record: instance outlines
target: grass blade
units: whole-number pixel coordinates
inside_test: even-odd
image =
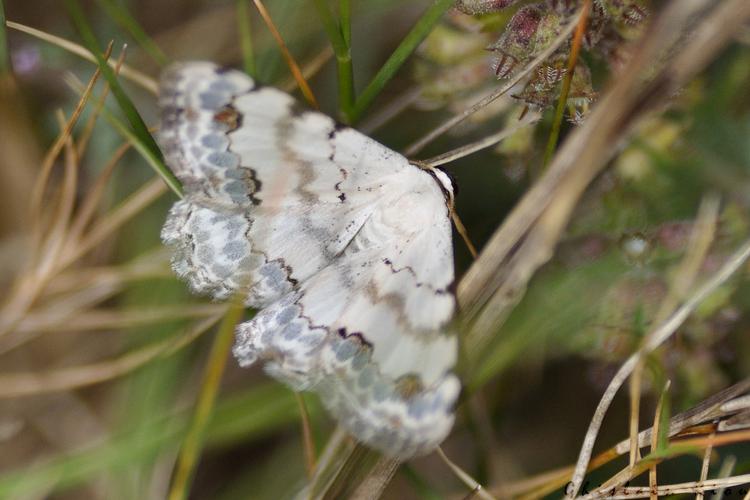
[[[277,44],[284,59],[308,104],[315,109],[320,109],[317,101],[299,66],[292,55],[278,29],[272,19],[262,0],[253,0],[254,4]]]
[[[351,35],[350,22],[350,8],[348,0],[341,0],[340,13],[340,24],[336,22],[325,0],[314,0],[315,6],[333,49],[336,57],[339,95],[339,108],[344,121],[350,122],[355,99],[353,72],[353,67],[350,46]]]
[[[77,0],[66,0],[65,5],[71,18],[89,51],[94,55],[102,73],[108,81],[111,91],[129,122],[135,134],[148,150],[163,163],[161,152],[134,105],[122,88],[114,72],[102,55],[94,34]]]
[[[12,72],[12,68],[9,50],[7,42],[6,22],[4,10],[4,4],[2,0],[0,0],[0,75],[4,75]]]
[[[247,2],[250,0],[236,0],[236,5],[238,29],[243,62],[243,68],[246,73],[252,77],[256,77],[256,68],[253,45],[250,14]]]
[[[340,19],[341,31],[345,44],[349,47],[351,47],[351,0],[340,0],[339,5],[339,13]]]
[[[141,136],[133,132],[106,107],[103,107],[102,113],[107,121],[140,153],[147,162],[164,181],[171,190],[179,197],[183,198],[183,190],[180,182],[166,165],[158,148],[154,151],[147,142],[143,141]]]
[[[114,0],[99,0],[99,3],[112,19],[132,36],[132,37],[155,62],[162,66],[166,65],[169,61],[167,57],[157,44],[151,39],[141,27],[137,20],[126,9]]]
[[[432,4],[398,46],[365,89],[357,100],[351,114],[352,121],[359,119],[407,59],[432,30],[445,12],[453,6],[454,0],[437,0]]]
[[[183,442],[177,463],[174,480],[168,496],[169,500],[178,500],[187,498],[190,484],[204,441],[207,427],[213,413],[220,382],[226,367],[227,356],[233,342],[235,326],[243,316],[244,308],[240,300],[235,300],[234,304],[230,307],[215,337],[207,363],[204,379],[190,426]]]
[[[586,0],[582,8],[582,12],[575,32],[569,57],[567,71],[563,79],[562,87],[556,109],[552,128],[546,149],[542,167],[546,167],[553,155],[559,138],[564,113],[577,61],[588,19],[591,7],[591,0]]]

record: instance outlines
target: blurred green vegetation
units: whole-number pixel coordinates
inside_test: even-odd
[[[497,484],[572,463],[596,401],[615,368],[635,349],[654,317],[688,244],[688,235],[702,198],[717,192],[722,201],[716,236],[698,279],[705,278],[750,232],[750,47],[739,41],[641,128],[586,193],[553,260],[538,273],[466,383],[467,392],[483,400],[481,425],[488,425],[495,442],[478,444],[473,424],[460,417],[444,449],[469,472]],[[0,498],[161,498],[165,494],[175,456],[187,428],[214,330],[184,349],[156,359],[113,381],[67,392],[82,406],[44,406],[45,394],[14,400],[0,399]],[[485,37],[473,49],[472,69],[489,66],[480,49],[493,32],[464,30],[454,13],[443,16],[452,2],[362,0],[351,4],[351,41],[347,22],[334,27],[342,35],[337,55],[351,49],[351,62],[328,63],[310,80],[325,112],[353,120],[372,117],[413,87],[424,90],[420,100],[371,134],[394,149],[403,148],[496,82],[489,71],[476,84],[436,98],[426,91],[452,71],[466,70],[415,47],[439,21],[467,37]],[[101,0],[81,9],[71,1],[72,23],[63,6],[32,0],[5,5],[6,17],[100,50],[109,39],[130,44],[125,62],[155,77],[166,60],[204,58],[243,67],[264,83],[282,85],[289,79],[282,59],[252,5],[239,2]],[[290,498],[306,483],[299,416],[293,393],[254,370],[229,367],[206,436],[206,449],[196,475],[191,498]],[[749,289],[746,269],[704,305],[648,365],[643,421],[650,422],[665,378],[671,379],[671,411],[680,411],[750,374]],[[22,122],[36,155],[3,148],[1,190],[21,189],[12,172],[34,175],[38,165],[9,163],[17,158],[40,158],[59,132],[52,113],[60,107],[69,115],[78,97],[63,81],[67,71],[86,81],[97,66],[27,35],[11,31],[0,39],[0,61],[13,60],[15,90],[4,90],[0,106],[0,133]],[[532,131],[522,131],[499,148],[485,150],[446,166],[460,186],[456,207],[476,245],[481,247],[539,173],[554,114],[548,111]],[[105,75],[116,99],[107,101],[107,113],[128,118],[118,129],[100,119],[81,165],[79,199],[121,141],[124,127],[139,152],[128,152],[105,192],[103,213],[155,177],[149,165],[164,168],[145,125],[154,123],[156,99],[113,73]],[[9,372],[46,370],[113,356],[181,335],[192,321],[176,319],[156,324],[72,335],[63,332],[53,341],[36,340],[17,353],[5,354]],[[159,247],[159,228],[175,195],[168,193],[136,215],[86,257],[81,268],[120,265]],[[267,7],[295,57],[304,65],[329,46],[328,36],[312,2],[269,0]],[[196,304],[181,282],[163,275],[134,280],[101,305],[112,311],[136,311],[169,305]],[[387,498],[441,498],[462,491],[459,483],[434,456],[404,467],[386,493]],[[523,106],[508,98],[497,112],[488,112],[426,148],[423,157],[457,147],[502,128],[517,117]],[[67,432],[76,427],[77,411],[101,425],[90,439],[61,444],[44,437],[48,432]],[[306,397],[319,452],[333,425],[313,397]],[[627,435],[627,405],[621,400],[603,441],[608,446]],[[662,482],[696,479],[700,460],[689,458],[680,469],[660,475]],[[17,253],[18,229],[1,219],[2,255]],[[746,441],[721,453],[738,457],[737,474],[750,468],[750,446]],[[60,418],[59,426],[44,430],[31,416],[40,409]],[[468,268],[472,258],[456,238],[457,276]],[[501,30],[508,16],[488,16],[483,29]],[[606,82],[609,75],[605,65],[594,64],[594,82]],[[643,240],[646,249],[634,256],[627,246],[632,239]],[[4,266],[1,281],[9,290],[15,266]],[[353,95],[341,100],[338,90],[351,77]],[[1,431],[17,420],[24,423],[15,433]],[[489,449],[492,454],[489,466],[479,452]],[[24,213],[26,206],[15,206],[10,213]],[[562,137],[574,127],[565,122]],[[574,431],[561,422],[576,422]]]

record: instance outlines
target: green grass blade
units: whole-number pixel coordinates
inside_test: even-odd
[[[552,127],[545,152],[542,165],[545,169],[555,152],[560,134],[565,110],[578,56],[582,41],[583,31],[586,25],[592,2],[588,1],[584,6],[574,37],[572,44],[572,48],[568,60],[567,71],[563,78],[560,95],[556,107]]]
[[[174,479],[168,498],[172,500],[182,500],[187,498],[194,473],[204,444],[205,434],[214,409],[220,383],[226,367],[227,359],[233,341],[235,327],[245,313],[241,300],[238,296],[227,312],[216,335],[207,361],[205,375],[191,423],[182,445],[175,469]]]
[[[241,51],[243,60],[243,67],[245,72],[252,77],[256,77],[256,67],[253,46],[250,12],[248,8],[248,2],[251,0],[236,0],[236,5],[238,29],[239,34]]]
[[[164,181],[167,185],[178,197],[182,198],[184,194],[181,183],[174,175],[164,162],[161,154],[155,154],[153,150],[145,143],[108,109],[104,107],[101,112],[105,118],[116,130],[120,134],[133,145],[134,149],[138,152]]]
[[[671,400],[669,390],[669,384],[666,384],[661,393],[657,407],[660,411],[657,417],[659,420],[659,425],[658,434],[656,438],[656,450],[662,451],[667,449],[669,447],[671,410]]]
[[[451,8],[454,2],[453,0],[435,0],[385,63],[365,89],[357,100],[351,114],[352,121],[359,119],[407,59],[432,30],[447,10]]]
[[[0,0],[0,75],[4,75],[12,72],[12,68],[8,44],[7,43],[7,37],[6,22],[4,10],[4,4],[2,0]]]
[[[169,61],[167,57],[157,44],[146,33],[141,27],[137,20],[122,6],[114,0],[99,0],[99,3],[112,19],[132,36],[132,37],[155,62],[162,66],[166,65]]]
[[[351,122],[352,115],[355,99],[353,72],[353,64],[350,47],[351,32],[350,27],[350,11],[347,0],[341,0],[341,26],[336,22],[325,0],[314,0],[315,6],[332,47],[336,58],[339,96],[339,108],[344,121]]]
[[[151,152],[155,157],[162,158],[161,153],[155,141],[134,105],[122,88],[114,72],[105,60],[96,40],[94,33],[87,21],[80,5],[77,0],[66,0],[65,5],[75,25],[88,49],[95,57],[102,73],[109,83],[111,91],[130,124],[135,134],[139,139]]]
[[[351,0],[340,0],[339,5],[339,11],[341,30],[342,35],[345,43],[347,47],[351,47],[352,38],[351,31]]]

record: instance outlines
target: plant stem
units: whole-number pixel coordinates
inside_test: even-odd
[[[276,42],[284,59],[308,104],[315,109],[319,109],[319,105],[300,68],[288,48],[283,38],[271,17],[262,0],[252,0]]]
[[[6,23],[3,0],[0,0],[0,75],[4,75],[12,72],[12,67],[9,49],[7,42]]]
[[[356,101],[351,116],[352,121],[359,119],[411,54],[432,30],[445,12],[453,6],[454,0],[435,0],[384,64]]]
[[[237,19],[239,36],[243,62],[243,68],[246,73],[252,77],[256,77],[256,68],[253,45],[250,14],[247,3],[248,0],[236,0]]]
[[[349,0],[340,0],[340,25],[335,20],[325,0],[314,0],[315,6],[332,47],[336,58],[339,93],[339,109],[345,122],[351,122],[351,114],[354,106],[355,98],[353,74],[353,67],[350,46],[351,33],[350,24],[350,9]]]
[[[351,4],[350,0],[340,0],[339,5],[339,12],[341,28],[341,32],[345,43],[347,47],[351,47],[352,36],[351,33]]]
[[[582,41],[584,35],[591,6],[591,0],[586,0],[574,35],[566,73],[563,80],[560,96],[557,105],[550,135],[543,160],[543,168],[546,167],[553,155],[558,141],[565,108]]]
[[[215,404],[221,379],[225,370],[228,355],[234,335],[234,329],[244,313],[244,308],[240,300],[236,300],[229,308],[215,337],[207,362],[205,374],[193,417],[182,445],[177,464],[173,482],[168,496],[169,500],[181,500],[187,498],[190,484],[203,445],[206,432]]]
[[[134,105],[120,85],[116,75],[103,56],[93,31],[87,21],[80,5],[77,0],[66,0],[65,5],[87,48],[96,59],[102,74],[109,83],[111,91],[130,124],[135,134],[159,161],[163,164],[163,158],[160,150]]]

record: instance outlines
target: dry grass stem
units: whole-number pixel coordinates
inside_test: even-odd
[[[313,438],[309,415],[303,396],[298,392],[294,392],[299,411],[302,430],[303,446],[305,461],[305,468],[308,479],[312,478],[314,474],[316,462],[315,451],[315,446]]]
[[[443,461],[449,468],[457,478],[458,478],[470,489],[472,494],[485,500],[495,500],[495,497],[493,496],[486,490],[475,480],[467,473],[447,457],[442,448],[438,447],[437,449],[437,453]]]
[[[663,389],[655,411],[654,413],[653,430],[651,441],[651,453],[655,453],[659,451],[660,424],[662,420],[663,412],[665,411],[664,404],[665,400],[669,397],[669,392],[671,381],[667,381]],[[657,476],[657,464],[654,462],[649,469],[649,484],[651,491],[651,499],[656,500],[656,495],[655,491],[658,485]],[[630,467],[634,466],[633,462]]]
[[[350,497],[353,500],[378,500],[382,495],[385,489],[397,471],[400,463],[382,456],[376,463],[367,476],[359,485],[355,490]]]
[[[690,482],[668,485],[663,485],[658,487],[654,490],[647,486],[637,487],[625,487],[617,488],[613,491],[602,492],[596,495],[581,497],[587,500],[603,499],[618,500],[626,500],[634,498],[648,498],[653,494],[659,497],[684,494],[696,494],[700,492],[712,491],[718,488],[726,488],[750,483],[750,474],[736,476],[720,479],[710,480],[702,482]]]
[[[184,334],[126,354],[117,358],[86,365],[65,368],[44,372],[36,371],[28,373],[0,373],[0,399],[16,398],[72,390],[108,381],[125,375],[159,358],[170,355],[194,341],[219,321],[223,315],[223,311],[188,328]]]
[[[90,97],[94,87],[100,75],[100,71],[97,67],[88,83],[83,91],[75,108],[71,116],[64,125],[57,139],[47,153],[42,163],[31,195],[30,208],[32,216],[32,220],[39,220],[44,193],[49,181],[49,177],[55,162],[72,132],[84,108]],[[110,42],[104,54],[105,59],[109,58],[112,48],[112,42]],[[39,230],[42,231],[45,229],[40,227]]]
[[[465,157],[492,146],[496,145],[525,127],[535,124],[542,116],[538,113],[527,113],[525,117],[512,127],[507,127],[500,131],[484,138],[439,155],[424,160],[420,160],[416,163],[426,167],[431,168],[446,164]]]
[[[161,178],[155,178],[141,187],[109,213],[103,216],[81,240],[77,248],[62,259],[61,265],[66,266],[90,251],[105,239],[110,236],[126,222],[142,211],[146,207],[155,201],[169,189]]]
[[[93,111],[87,121],[78,139],[78,148],[77,150],[79,158],[83,157],[86,151],[96,123],[106,103],[106,99],[110,91],[109,83],[105,80],[103,90],[96,103]],[[119,76],[121,72],[127,52],[127,45],[123,44],[121,50],[114,67],[115,75]]]
[[[94,182],[87,191],[85,196],[70,227],[68,234],[68,244],[65,250],[66,254],[73,252],[75,247],[78,243],[84,231],[91,222],[99,209],[103,197],[109,182],[116,166],[125,154],[131,148],[131,143],[124,143],[116,149],[109,160],[98,174]]]
[[[301,72],[305,81],[309,80],[319,73],[322,68],[331,60],[334,54],[331,45],[326,45],[323,49],[318,52],[315,56],[302,67]],[[293,92],[299,86],[296,80],[292,76],[279,85],[279,88],[289,93]]]
[[[416,85],[397,96],[389,102],[378,109],[370,113],[358,124],[357,128],[364,133],[369,134],[378,130],[412,105],[417,102],[423,91],[422,86]]]
[[[735,468],[737,461],[736,457],[733,455],[731,455],[726,458],[722,464],[718,474],[718,479],[722,479],[729,478]],[[712,500],[722,500],[724,496],[727,486],[721,486],[718,490],[713,496]]]
[[[620,368],[613,378],[598,405],[585,436],[575,471],[571,480],[572,485],[569,496],[574,496],[580,488],[591,456],[594,444],[605,415],[618,390],[631,374],[640,359],[655,349],[670,337],[695,309],[706,298],[734,274],[750,255],[750,240],[742,245],[724,264],[718,272],[707,280],[670,318],[649,334],[641,348],[629,358]]]
[[[734,413],[735,408],[725,409],[729,401],[737,396],[750,390],[750,379],[746,379],[723,390],[713,395],[689,410],[674,416],[670,420],[669,436],[674,436],[686,429],[708,422],[723,418]],[[641,432],[638,437],[638,447],[644,447],[651,441],[652,429],[648,429]],[[614,450],[618,456],[628,452],[630,445],[629,440],[625,440],[615,445]]]
[[[283,38],[278,30],[261,0],[253,0],[254,3],[262,18],[275,40],[280,50],[285,61],[302,93],[307,102],[315,109],[320,109],[315,97],[304,76],[302,71],[289,50]]]
[[[65,39],[16,22],[8,21],[5,23],[8,27],[35,37],[65,50],[91,62],[96,63],[96,59],[85,47]],[[132,68],[127,65],[122,65],[120,72],[122,76],[143,88],[155,96],[158,92],[158,84],[156,80],[141,72]],[[116,63],[109,60],[109,64],[114,68]]]

